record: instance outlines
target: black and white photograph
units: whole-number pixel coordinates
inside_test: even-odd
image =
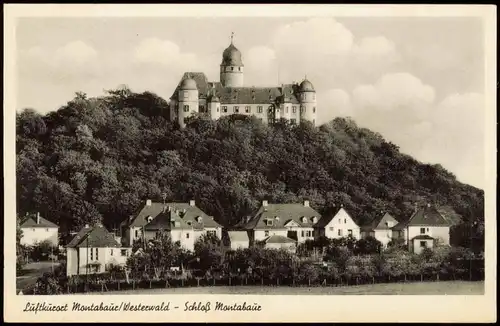
[[[486,266],[496,245],[495,178],[496,127],[487,48],[489,26],[481,15],[433,15],[357,14],[326,14],[313,5],[279,16],[279,8],[269,8],[276,15],[207,14],[214,4],[191,15],[129,15],[119,16],[109,4],[102,11],[79,15],[21,15],[12,20],[12,75],[13,97],[3,111],[10,128],[12,177],[5,180],[6,199],[5,232],[13,241],[3,249],[15,247],[15,290],[10,296],[29,301],[18,311],[50,311],[48,299],[69,300],[97,298],[94,304],[70,302],[74,317],[93,311],[133,311],[134,295],[157,301],[141,311],[208,311],[259,313],[265,305],[247,297],[271,299],[289,296],[301,301],[379,296],[427,298],[436,305],[438,296],[485,296],[487,275]],[[188,294],[189,302],[165,302]],[[114,303],[103,308],[102,298],[111,298]],[[164,5],[166,12],[182,5]],[[225,300],[200,300],[205,295]]]

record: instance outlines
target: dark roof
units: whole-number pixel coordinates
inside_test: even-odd
[[[106,228],[101,225],[97,225],[95,226],[82,228],[78,233],[70,242],[67,246],[69,248],[94,247],[92,248],[115,247],[121,247],[119,243],[116,240],[113,234],[109,232]]]
[[[195,81],[199,92],[199,98],[210,100],[213,96],[217,97],[221,105],[228,104],[270,104],[287,102],[293,104],[300,104],[298,99],[299,85],[293,84],[283,84],[282,86],[260,87],[225,87],[219,82],[209,82],[205,74],[200,72],[185,72],[170,99],[177,100],[179,91],[185,79],[191,78]]]
[[[37,215],[35,214],[36,215],[31,215],[24,218],[20,225],[21,228],[34,228],[38,227],[43,228],[58,228],[58,226],[52,222],[51,222],[40,216],[39,219],[39,223],[37,223]]]
[[[426,206],[419,209],[411,216],[409,220],[403,223],[399,223],[394,229],[401,229],[405,228],[409,226],[450,226],[450,224],[438,211],[434,206]]]
[[[178,211],[179,215],[183,221],[190,221],[195,230],[200,230],[206,228],[222,227],[210,216],[209,216],[196,206],[192,206],[188,203],[162,203],[152,202],[150,206],[145,205],[138,214],[132,221],[129,226],[132,227],[142,227],[149,223],[147,219],[149,215],[154,219],[161,213],[169,207],[174,211]],[[201,221],[198,222],[198,217],[201,217]]]
[[[222,60],[221,65],[230,66],[243,66],[242,57],[241,52],[231,43],[223,52],[223,56]]]
[[[356,224],[356,220],[352,218],[352,217],[348,212],[343,206],[341,206],[335,211],[336,212],[328,215],[329,216],[324,216],[322,219],[321,217],[320,221],[314,226],[318,228],[325,227],[334,219],[341,210],[345,210],[344,211]]]
[[[303,92],[314,92],[314,87],[310,81],[306,79],[304,79],[300,85],[300,90]]]
[[[312,207],[301,204],[267,204],[267,206],[261,206],[254,216],[246,223],[242,223],[241,228],[248,229],[284,229],[286,224],[293,223],[298,224],[298,227],[313,227],[317,222],[312,221],[314,216],[318,222],[321,218],[321,215],[315,210]],[[265,220],[273,220],[272,225],[267,225]],[[303,221],[303,217],[305,217],[305,221]]]
[[[195,80],[191,78],[187,77],[189,78],[184,79],[181,84],[180,87],[180,89],[185,90],[197,90],[197,85]]]
[[[388,213],[385,213],[376,218],[370,223],[369,224],[362,227],[361,229],[365,231],[378,230],[384,230],[391,229],[398,224],[398,221]],[[387,226],[386,222],[392,222],[392,226],[391,227]]]
[[[285,236],[279,235],[273,235],[263,240],[266,243],[295,243],[296,241],[292,239]]]
[[[174,229],[194,229],[190,221],[185,221],[173,210],[170,211],[162,212],[155,217],[151,222],[144,226],[145,231],[171,230]]]
[[[433,240],[434,238],[428,235],[419,235],[415,236],[415,237],[411,239],[413,240]]]

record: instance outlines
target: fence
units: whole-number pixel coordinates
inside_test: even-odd
[[[89,282],[84,279],[80,279],[75,282],[70,282],[66,279],[60,281],[58,288],[49,290],[51,294],[63,294],[120,291],[132,290],[174,288],[197,287],[236,286],[283,286],[298,287],[305,286],[312,287],[325,286],[333,287],[372,284],[410,282],[449,281],[454,280],[473,281],[484,280],[484,270],[476,270],[475,272],[465,271],[455,274],[444,272],[438,273],[404,274],[396,276],[387,275],[381,276],[335,277],[326,274],[310,278],[304,277],[268,277],[250,276],[244,275],[207,278],[194,277],[190,278],[146,279],[113,280],[109,279],[93,280]],[[49,294],[48,286],[54,286],[47,283],[23,290],[23,294]]]

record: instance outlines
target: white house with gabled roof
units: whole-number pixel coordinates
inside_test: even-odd
[[[330,239],[337,239],[346,237],[351,236],[356,239],[360,239],[360,227],[351,216],[343,206],[342,204],[336,213],[328,216],[323,217],[315,227],[317,236],[324,236]]]

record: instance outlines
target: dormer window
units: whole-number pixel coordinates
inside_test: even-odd
[[[153,217],[149,215],[149,216],[146,217],[146,220],[148,223],[152,221],[153,219]]]
[[[267,227],[268,226],[272,226],[273,224],[273,220],[271,219],[267,219],[266,222]]]
[[[187,221],[187,225],[190,226],[192,225],[192,222],[191,221]]]
[[[317,223],[317,218],[315,215],[312,219],[312,223]]]
[[[275,220],[278,221],[279,221],[280,217],[279,219],[279,216],[275,216]]]
[[[179,227],[180,226],[180,222],[178,221],[174,221],[174,225],[175,227]]]
[[[200,216],[199,215],[196,219],[197,222],[200,223],[202,222],[202,217]]]
[[[302,221],[302,223],[307,223],[307,219],[304,215],[301,219]]]

